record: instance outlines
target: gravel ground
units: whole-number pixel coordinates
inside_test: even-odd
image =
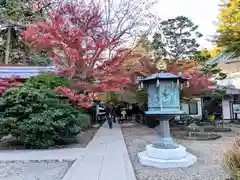
[[[39,162],[34,161],[24,162],[19,161],[17,162],[0,162],[0,179],[3,180],[61,180],[65,174],[72,164],[74,162],[70,162],[64,161],[65,162],[53,161],[37,161]]]
[[[138,180],[224,180],[229,177],[221,167],[221,155],[223,148],[228,146],[227,144],[231,142],[236,136],[240,132],[240,128],[232,128],[233,132],[221,133],[222,138],[216,140],[210,141],[205,141],[183,140],[175,139],[176,142],[183,145],[187,148],[187,151],[193,154],[198,157],[197,163],[193,165],[188,168],[160,169],[155,168],[151,167],[142,166],[139,162],[137,157],[137,153],[141,151],[145,150],[145,146],[155,140],[156,140],[156,129],[151,129],[145,126],[139,124],[134,126],[128,127],[122,127],[122,131],[125,139],[130,157],[135,170],[136,174]]]

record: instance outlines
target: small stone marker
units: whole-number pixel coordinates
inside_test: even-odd
[[[187,127],[189,132],[189,137],[192,137],[192,134],[194,134],[199,131],[200,131],[200,127],[196,124],[194,123],[192,123]]]
[[[193,123],[192,123],[188,126],[188,130],[191,131],[195,132],[200,130],[200,128],[197,124]]]
[[[126,111],[124,109],[122,112],[121,110],[122,119],[125,119],[126,117]]]

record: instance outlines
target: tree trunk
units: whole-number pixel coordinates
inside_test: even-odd
[[[5,62],[4,60],[5,64],[9,64],[9,60],[10,48],[11,34],[11,27],[8,27],[7,30],[7,39],[5,53]]]

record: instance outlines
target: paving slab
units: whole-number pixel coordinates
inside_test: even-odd
[[[122,133],[121,129],[119,124],[114,123],[113,126],[112,130],[108,128],[107,123],[104,123],[101,128],[100,128],[91,142],[90,142],[86,148],[88,150],[85,152],[90,151],[95,151],[95,153],[102,154],[128,154],[128,153],[124,139]]]
[[[84,154],[83,148],[66,148],[65,149],[61,149],[41,150],[1,150],[0,153],[0,161],[18,161],[37,160],[73,160],[79,157],[83,154]]]
[[[76,177],[80,177],[84,180],[136,180],[133,168],[131,163],[129,157],[121,129],[119,124],[114,124],[112,129],[108,128],[106,122],[98,131],[93,139],[86,148],[85,150],[84,156],[82,160],[78,160],[75,167],[76,171],[73,171],[74,176],[73,174],[70,178],[62,180],[77,180]]]
[[[73,164],[62,180],[98,180],[100,175],[104,157],[102,156],[97,155],[93,155],[91,156],[87,155],[82,158],[78,158]]]
[[[124,156],[122,155],[112,155],[114,156],[109,155],[105,155],[104,158],[101,171],[99,178],[99,180],[127,180],[126,165],[124,160]]]

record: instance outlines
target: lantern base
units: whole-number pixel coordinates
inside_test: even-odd
[[[182,115],[186,113],[185,112],[177,109],[175,110],[170,109],[172,110],[161,110],[155,109],[157,110],[151,110],[145,111],[145,114],[148,115],[152,115],[156,116],[157,115],[161,115],[161,117],[163,116],[165,117],[169,117],[165,120],[170,120],[168,119],[174,117],[178,115]]]
[[[188,167],[193,164],[197,161],[197,157],[187,152],[186,153],[186,148],[180,145],[179,144],[177,148],[169,149],[164,149],[156,148],[152,145],[151,144],[146,146],[146,151],[145,151],[138,153],[138,157],[141,164],[148,166],[150,166],[160,168],[171,168],[184,167]]]

